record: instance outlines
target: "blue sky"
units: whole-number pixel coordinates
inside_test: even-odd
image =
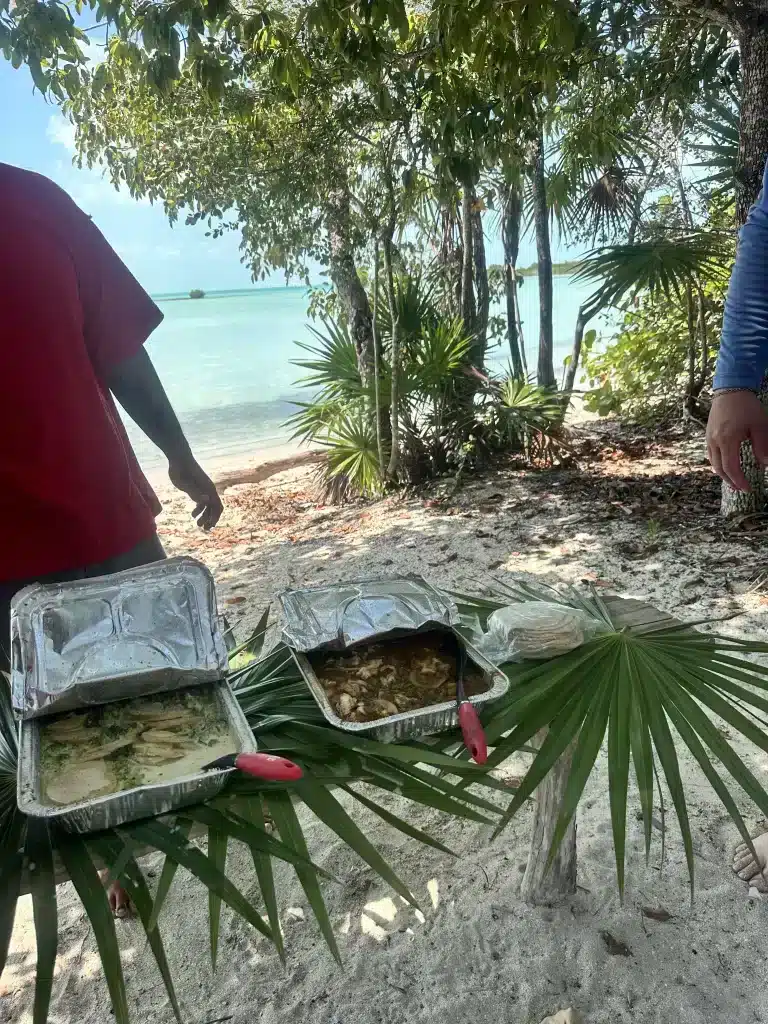
[[[161,208],[135,201],[126,193],[116,191],[97,171],[81,170],[72,164],[73,130],[55,105],[47,102],[33,87],[31,78],[24,67],[16,71],[0,55],[0,108],[4,122],[0,139],[0,161],[16,165],[45,174],[66,190],[92,218],[136,276],[150,293],[185,292],[197,287],[209,290],[250,287],[250,272],[239,262],[238,235],[230,233],[218,239],[206,238],[204,227],[170,226]],[[535,250],[529,241],[521,247],[519,265],[524,266],[536,261]],[[488,262],[501,262],[501,245],[495,240],[488,243]],[[283,283],[280,277],[271,284]]]
[[[171,227],[161,209],[146,202],[136,202],[126,193],[117,192],[97,171],[80,170],[72,164],[73,146],[72,128],[54,105],[47,102],[33,87],[31,77],[24,67],[16,71],[0,54],[0,107],[3,123],[0,135],[0,161],[16,165],[45,174],[66,190],[93,219],[142,284],[152,293],[187,291],[192,288],[217,289],[247,287],[251,284],[249,271],[239,263],[238,238],[235,234],[214,240],[206,237],[204,228],[181,225]]]

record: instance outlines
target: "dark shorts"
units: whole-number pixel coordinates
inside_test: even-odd
[[[14,595],[24,587],[34,583],[60,583],[106,575],[140,566],[164,559],[166,555],[159,538],[155,534],[125,554],[73,571],[20,581],[0,582],[0,671],[9,672],[10,615],[10,604]]]

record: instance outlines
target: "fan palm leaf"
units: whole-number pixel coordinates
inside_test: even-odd
[[[624,892],[630,771],[636,775],[647,852],[651,845],[655,774],[664,779],[675,811],[693,882],[693,839],[681,757],[687,755],[697,763],[746,842],[752,843],[738,803],[745,795],[768,816],[768,792],[715,724],[719,718],[762,751],[768,751],[768,737],[755,716],[768,714],[768,669],[747,659],[768,653],[768,644],[698,633],[684,625],[651,633],[619,628],[599,596],[555,595],[555,599],[577,605],[598,620],[604,631],[575,651],[547,662],[506,666],[511,686],[505,698],[482,714],[491,749],[488,770],[518,751],[531,752],[530,741],[544,728],[548,732],[511,802],[503,784],[465,760],[455,730],[428,742],[388,744],[330,728],[308,694],[289,651],[281,645],[231,674],[232,683],[261,749],[282,753],[302,763],[304,780],[290,787],[237,776],[217,800],[187,809],[170,824],[155,820],[127,824],[120,829],[83,838],[30,826],[6,798],[0,824],[0,962],[5,958],[21,876],[23,850],[36,859],[31,885],[38,938],[38,972],[34,1023],[46,1021],[56,947],[54,854],[62,858],[80,894],[96,935],[117,1021],[129,1019],[114,929],[94,863],[107,865],[131,892],[177,1017],[179,1010],[159,931],[160,911],[179,864],[194,873],[211,893],[211,949],[216,950],[220,901],[227,903],[282,951],[272,857],[292,865],[332,954],[339,956],[323,895],[325,872],[313,863],[296,804],[302,803],[397,891],[413,903],[417,898],[355,821],[352,809],[358,803],[406,836],[446,853],[448,849],[374,799],[371,790],[395,794],[464,820],[493,823],[501,831],[532,794],[565,749],[577,749],[550,855],[565,835],[601,749],[607,749],[609,803],[619,891]],[[497,586],[488,597],[458,597],[462,614],[485,621],[494,609],[514,601],[554,597],[523,585]],[[234,840],[249,847],[265,915],[225,873],[227,845]],[[0,694],[0,782],[7,790],[16,768],[15,730],[9,714],[6,688]],[[167,858],[153,899],[135,857],[138,848],[163,851]],[[193,826],[209,830],[208,853],[189,840]],[[267,615],[248,646],[260,652],[266,631]],[[269,815],[276,832],[268,834],[265,815]]]
[[[632,298],[643,291],[668,297],[682,294],[687,286],[703,279],[724,283],[727,278],[734,251],[734,238],[728,233],[701,230],[676,238],[659,238],[627,245],[616,245],[599,248],[583,258],[573,280],[580,282],[599,282],[599,287],[587,302],[598,306],[617,305],[627,298]]]
[[[355,347],[346,326],[329,318],[323,318],[324,331],[309,327],[316,340],[314,344],[296,342],[297,346],[312,357],[292,361],[299,367],[310,372],[298,382],[299,385],[318,389],[326,399],[334,398],[353,399],[360,397],[362,388]]]
[[[740,125],[740,111],[738,99],[729,104],[710,98],[706,106],[707,116],[701,118],[696,122],[706,134],[708,142],[696,145],[696,150],[704,157],[699,163],[692,165],[705,171],[702,184],[710,187],[716,186],[715,195],[720,195],[734,189],[739,161]]]
[[[768,735],[753,719],[753,710],[768,711],[768,667],[746,660],[756,654],[768,655],[768,644],[697,632],[685,625],[652,632],[617,627],[596,595],[588,601],[569,599],[601,620],[605,631],[579,648],[550,662],[506,667],[512,686],[506,698],[484,715],[486,734],[494,749],[488,763],[494,765],[521,750],[544,728],[548,731],[521,784],[497,826],[498,835],[532,795],[563,752],[574,745],[573,769],[564,794],[549,854],[551,861],[561,844],[601,750],[607,745],[608,791],[619,893],[624,896],[627,812],[630,767],[634,766],[648,856],[651,844],[655,773],[664,779],[677,817],[693,892],[694,878],[693,840],[686,790],[680,765],[680,751],[687,751],[701,770],[747,845],[753,845],[737,801],[738,790],[768,815],[768,792],[716,725],[718,718],[761,750],[768,752]],[[510,599],[506,593],[481,600],[477,608],[484,616]],[[519,591],[512,599],[543,596]]]

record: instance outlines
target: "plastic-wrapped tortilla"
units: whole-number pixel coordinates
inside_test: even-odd
[[[599,623],[581,610],[552,602],[530,601],[507,606],[492,613],[488,621],[488,631],[478,645],[486,657],[498,664],[519,660],[544,660],[564,654],[578,647],[599,630]]]

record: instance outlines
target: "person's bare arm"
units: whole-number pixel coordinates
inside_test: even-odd
[[[768,465],[768,418],[757,396],[762,380],[768,369],[768,165],[762,191],[741,232],[735,264],[726,301],[723,330],[714,383],[715,395],[709,417],[707,431],[708,455],[714,471],[737,490],[746,491],[749,486],[740,461],[741,443],[751,442],[757,461]]]
[[[215,486],[196,461],[147,351],[142,347],[137,353],[113,366],[106,375],[106,383],[117,400],[131,418],[168,459],[170,480],[176,487],[189,495],[195,503],[193,514],[201,528],[207,530],[216,525],[222,512],[222,503]]]

